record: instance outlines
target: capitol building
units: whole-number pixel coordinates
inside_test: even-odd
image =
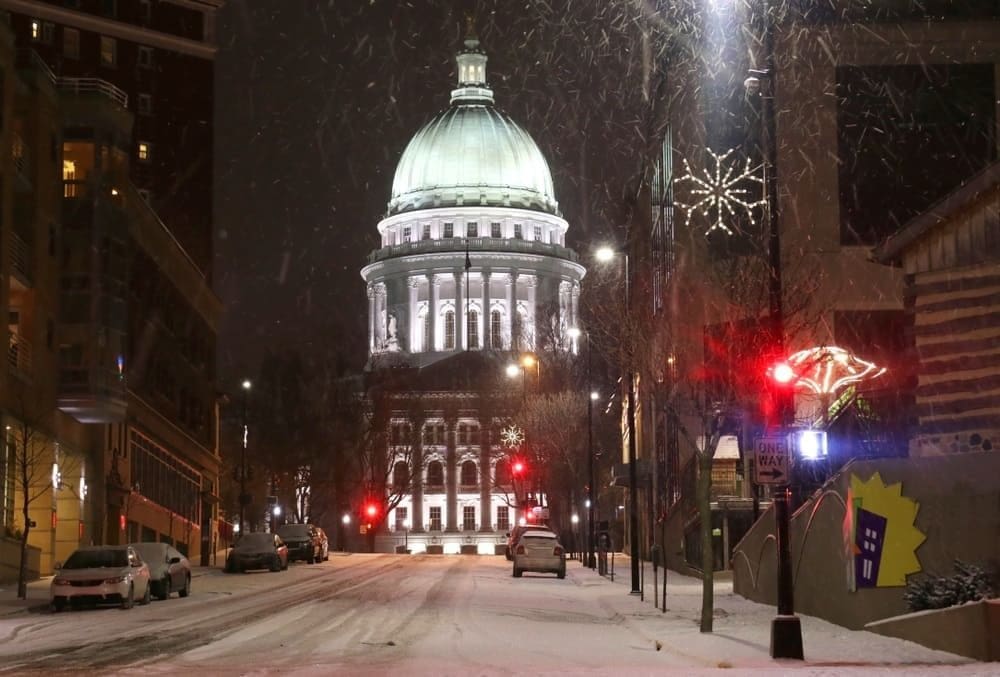
[[[382,246],[371,253],[360,273],[368,288],[368,375],[393,374],[386,439],[394,466],[387,469],[391,487],[406,486],[404,495],[391,500],[385,530],[378,536],[378,549],[385,550],[405,539],[410,551],[495,553],[509,527],[519,519],[507,469],[508,453],[498,433],[521,403],[521,390],[497,379],[505,367],[527,354],[538,357],[552,351],[577,351],[568,329],[578,327],[580,284],[585,272],[576,253],[565,246],[568,223],[560,214],[548,164],[532,137],[496,106],[487,79],[487,56],[472,35],[457,56],[457,87],[451,91],[450,106],[423,126],[408,143],[397,165],[385,216],[377,225]]]

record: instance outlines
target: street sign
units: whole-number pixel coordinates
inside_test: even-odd
[[[790,448],[787,436],[780,436],[776,437],[765,437],[757,439],[754,446],[755,457],[754,468],[755,466],[754,479],[756,484],[784,485],[789,482],[789,470]]]

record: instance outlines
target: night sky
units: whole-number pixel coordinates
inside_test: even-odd
[[[650,99],[641,94],[650,74],[643,71],[638,53],[645,48],[655,61],[668,40],[696,54],[695,24],[677,21],[636,2],[479,2],[356,0],[307,2],[229,0],[220,16],[216,124],[216,287],[227,309],[220,337],[220,375],[224,384],[254,371],[263,352],[296,350],[339,369],[358,370],[365,362],[367,301],[359,271],[367,254],[378,245],[376,225],[386,207],[396,163],[411,136],[438,111],[446,108],[455,79],[453,58],[465,34],[465,17],[471,7],[499,108],[506,111],[534,137],[550,165],[561,210],[569,222],[568,245],[585,252],[595,240],[613,236],[633,205],[638,166],[636,148],[657,133]],[[737,91],[742,77],[715,67],[724,87]],[[650,35],[644,46],[639,29]]]

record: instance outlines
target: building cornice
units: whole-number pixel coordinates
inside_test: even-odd
[[[67,26],[153,47],[214,61],[218,46],[160,32],[98,16],[29,0],[0,0],[0,8]],[[211,6],[218,3],[187,3],[205,11],[211,11]]]

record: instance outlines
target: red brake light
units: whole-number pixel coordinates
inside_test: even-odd
[[[553,552],[554,556],[562,556],[563,554],[563,548],[558,546],[556,546]]]
[[[521,555],[525,554],[525,549],[523,545],[519,545],[516,549],[516,554],[520,554]]]

